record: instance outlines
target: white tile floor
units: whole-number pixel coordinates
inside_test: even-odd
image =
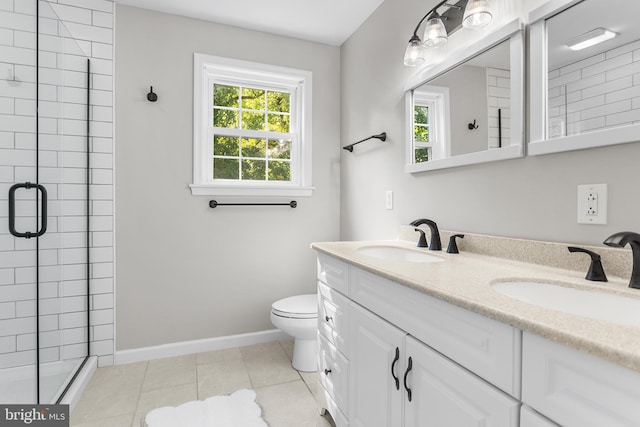
[[[102,368],[97,370],[71,417],[71,427],[140,427],[142,418],[152,409],[163,406],[174,406],[193,400],[201,400],[211,396],[228,394],[242,388],[253,388],[257,394],[257,401],[263,409],[263,417],[271,427],[331,427],[331,423],[319,415],[315,398],[317,373],[300,373],[291,367],[293,341],[284,340],[250,346]]]

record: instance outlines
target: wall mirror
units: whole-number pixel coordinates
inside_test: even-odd
[[[406,88],[405,105],[407,153],[405,171],[412,173],[520,157],[524,156],[523,137],[524,69],[523,26],[521,20],[515,20],[470,46],[451,55],[444,61],[411,80]]]
[[[640,32],[636,17],[640,16],[640,2],[621,0],[554,0],[531,12],[530,74],[531,82],[530,110],[531,136],[528,153],[534,155],[573,150],[638,141],[640,133]]]

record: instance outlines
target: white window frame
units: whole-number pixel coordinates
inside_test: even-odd
[[[414,137],[413,156],[412,160],[415,164],[415,153],[416,149],[424,148],[428,148],[428,158],[433,159],[433,151],[434,141],[436,140],[437,124],[436,118],[437,114],[435,101],[426,97],[423,99],[418,99],[418,97],[414,95]],[[415,111],[416,107],[426,107],[428,110],[428,122],[426,126],[428,130],[428,141],[420,141],[415,138],[415,126],[424,124],[420,123],[415,123]]]
[[[312,73],[308,71],[195,53],[194,58],[194,128],[193,151],[193,184],[189,186],[193,195],[262,196],[311,196],[314,189],[311,184],[312,178],[312,137],[311,133],[312,101],[311,97],[312,81]],[[213,116],[212,89],[214,81],[221,84],[255,87],[291,92],[291,127],[288,136],[292,140],[291,153],[291,180],[286,182],[280,181],[235,180],[214,180],[212,175],[213,161]],[[234,129],[227,129],[224,134],[254,136],[256,131]]]
[[[413,142],[410,153],[408,152],[407,164],[421,165],[428,162],[415,163],[415,148],[431,148],[430,152],[429,161],[431,161],[450,156],[449,131],[446,127],[450,123],[449,88],[436,86],[425,86],[415,90],[409,94],[408,100],[411,104],[411,111],[415,111],[415,106],[425,106],[429,107],[429,142],[416,141],[414,135],[414,114],[411,115],[409,124]]]

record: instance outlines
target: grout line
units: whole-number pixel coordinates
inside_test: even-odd
[[[134,420],[140,406],[140,402],[143,390],[144,385],[146,378],[149,366],[149,362],[147,360],[145,363],[145,368],[143,377],[139,387],[138,395],[138,399],[136,405],[136,407],[133,414],[132,425],[133,425]]]
[[[256,388],[253,381],[248,369],[245,357],[241,349],[243,347],[237,347],[239,348],[240,356],[240,360],[241,360],[249,381],[251,388],[255,390]]]
[[[286,381],[270,384],[255,388],[251,388],[255,391],[265,389],[271,387],[281,386],[281,385],[294,383],[300,381],[304,382],[303,380],[295,379],[292,380]]]
[[[199,369],[197,369],[201,366],[198,362],[198,353],[195,353],[195,365],[196,383],[195,381],[196,389],[196,396],[197,400],[202,400],[202,398],[200,395],[200,386],[199,388],[200,380]]]
[[[310,394],[311,394],[311,397],[315,400],[313,401],[317,401],[316,397],[310,387],[304,379],[300,373],[299,373],[302,379],[302,380]]]

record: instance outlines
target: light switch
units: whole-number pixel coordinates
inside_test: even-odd
[[[393,191],[389,190],[386,192],[385,206],[387,210],[392,210],[393,208]]]

